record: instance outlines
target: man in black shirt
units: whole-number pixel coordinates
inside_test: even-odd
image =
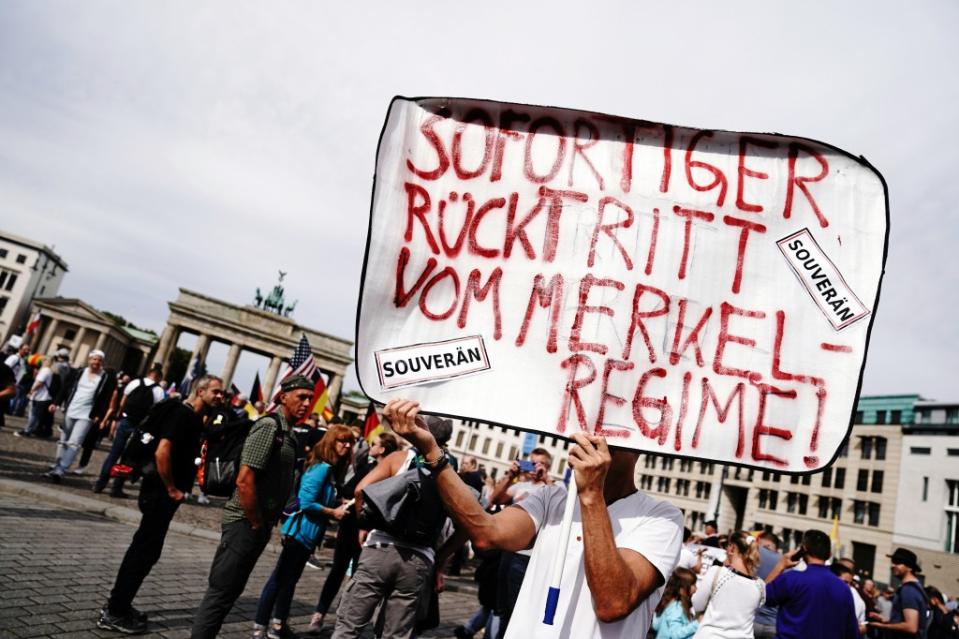
[[[143,517],[122,562],[108,602],[101,612],[96,626],[130,634],[143,632],[146,628],[146,616],[131,605],[140,586],[160,557],[168,528],[177,508],[191,490],[197,471],[195,460],[199,455],[202,430],[209,414],[223,403],[223,385],[220,377],[204,376],[195,381],[190,398],[182,404],[175,400],[168,400],[155,405],[151,410],[153,418],[163,418],[155,457],[157,472],[143,477],[138,503]]]

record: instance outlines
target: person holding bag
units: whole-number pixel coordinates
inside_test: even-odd
[[[342,483],[351,459],[356,436],[344,425],[333,425],[307,455],[298,493],[299,510],[285,521],[281,528],[283,547],[274,570],[262,590],[256,614],[253,633],[254,639],[265,637],[277,639],[295,636],[289,628],[287,621],[296,586],[306,564],[316,545],[321,542],[329,519],[343,520],[351,507],[345,502],[338,505],[337,484]]]
[[[701,582],[710,586],[697,591],[691,599],[696,611],[705,611],[693,639],[752,639],[754,635],[753,625],[756,609],[765,602],[765,583],[755,576],[759,561],[758,543],[746,531],[738,531],[730,535],[725,549],[727,554],[725,565],[710,567]]]

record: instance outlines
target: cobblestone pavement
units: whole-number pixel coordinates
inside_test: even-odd
[[[98,515],[45,502],[32,496],[0,493],[0,639],[27,637],[118,637],[123,635],[95,628],[96,612],[106,599],[121,560],[134,531],[134,526]],[[135,605],[150,614],[150,631],[146,637],[188,637],[194,609],[205,591],[208,568],[216,547],[216,541],[170,532],[162,556],[139,592]],[[12,438],[10,426],[20,427],[18,420],[7,419],[8,427],[0,433],[0,477],[35,482],[52,452],[54,443]],[[221,637],[248,637],[259,592],[275,562],[277,550],[272,544],[260,559],[248,585],[224,625]],[[465,578],[450,584],[458,590],[444,592],[439,599],[443,624],[423,637],[452,637],[452,628],[466,619],[476,607],[476,599]],[[292,627],[304,629],[327,572],[307,568],[299,584],[292,612]],[[182,519],[185,511],[198,511],[198,519],[214,525],[220,509],[189,504],[179,510],[175,522]],[[90,498],[89,478],[75,477],[56,489]],[[329,637],[332,631],[332,616],[319,637]],[[118,504],[136,508],[134,500],[111,500]],[[327,560],[331,551],[322,551]],[[102,459],[102,450],[94,459]]]

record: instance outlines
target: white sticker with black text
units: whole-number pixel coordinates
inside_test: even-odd
[[[490,365],[484,342],[482,336],[477,335],[443,341],[374,351],[381,388],[386,390],[427,383],[448,380],[488,370]]]

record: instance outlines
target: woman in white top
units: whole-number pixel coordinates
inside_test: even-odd
[[[727,557],[725,565],[709,568],[693,598],[693,606],[698,611],[705,611],[694,639],[753,639],[753,622],[756,610],[765,600],[765,583],[754,576],[759,562],[759,550],[754,538],[744,531],[738,531],[730,536],[726,547]]]

